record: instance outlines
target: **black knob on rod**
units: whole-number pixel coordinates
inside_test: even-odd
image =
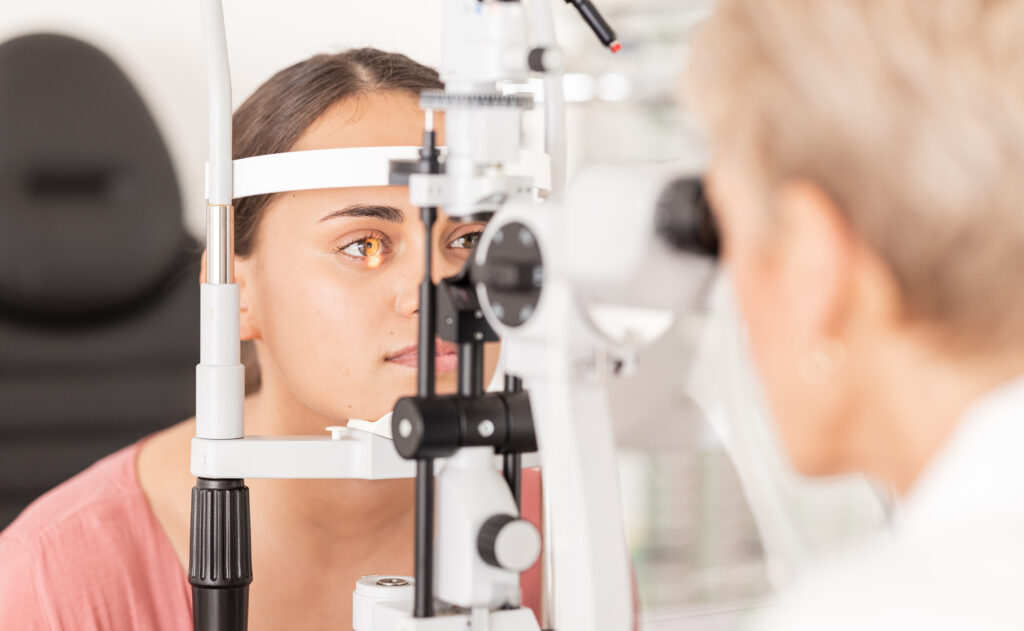
[[[193,590],[193,622],[195,631],[243,631],[247,630],[248,590],[253,578],[252,571],[249,499],[248,490],[242,479],[216,479],[198,478],[192,494],[189,572],[189,580]]]

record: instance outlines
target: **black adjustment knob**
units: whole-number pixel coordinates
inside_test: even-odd
[[[530,50],[528,54],[528,66],[531,71],[538,72],[542,72],[560,71],[564,66],[564,55],[560,49],[556,48],[537,47]]]
[[[460,417],[458,407],[453,399],[445,397],[433,397],[429,398],[405,397],[398,401],[393,411],[392,422],[392,435],[397,450],[402,457],[408,459],[438,458],[450,456],[459,446],[460,430]]]
[[[668,185],[662,193],[657,203],[656,216],[657,230],[664,239],[676,249],[693,254],[717,258],[720,248],[718,231],[712,211],[706,197],[702,180],[688,177],[675,180]]]
[[[526,391],[519,392],[505,392],[503,396],[508,412],[507,437],[503,446],[498,449],[498,453],[529,453],[538,451],[529,396]]]
[[[192,493],[192,508],[190,542],[189,581],[193,588],[193,607],[194,629],[205,631],[245,630],[247,624],[248,602],[248,588],[253,579],[252,571],[248,489],[240,479],[214,479],[198,478]]]
[[[481,527],[478,536],[477,547],[481,558],[491,566],[515,572],[522,572],[528,569],[536,562],[541,550],[541,540],[537,529],[528,521],[505,514],[491,516]]]

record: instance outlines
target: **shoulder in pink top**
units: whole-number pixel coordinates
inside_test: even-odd
[[[157,521],[138,482],[135,465],[140,443],[136,443],[104,458],[66,482],[40,497],[0,534],[0,628],[23,631],[72,629],[83,631],[125,629],[191,631],[191,588],[167,537]]]
[[[136,461],[141,442],[119,450],[37,499],[0,535],[0,629],[24,631],[59,630],[93,631],[128,630],[192,631],[190,587],[169,540],[152,512],[137,478]],[[537,524],[540,511],[540,475],[536,470],[523,470],[523,516]],[[540,587],[539,564],[522,575],[523,604],[538,611]]]

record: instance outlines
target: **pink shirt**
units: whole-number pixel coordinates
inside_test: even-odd
[[[140,486],[135,465],[141,441],[108,456],[39,498],[0,534],[0,629],[25,631],[73,629],[77,631],[144,630],[192,631],[191,587],[166,534],[155,517]],[[538,472],[524,470],[524,514],[535,523],[540,507]],[[523,575],[524,604],[536,609],[539,593],[539,570],[536,566]]]
[[[156,519],[139,483],[135,465],[141,441],[108,456],[39,498],[0,535],[0,628],[24,631],[73,629],[81,631],[127,629],[191,631],[191,588],[169,540]]]

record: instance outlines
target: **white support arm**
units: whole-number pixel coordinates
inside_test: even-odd
[[[289,152],[259,156],[235,160],[233,164],[233,198],[290,191],[332,188],[387,186],[389,182],[389,167],[392,160],[417,160],[419,147],[411,146],[373,147],[342,148]],[[551,160],[546,153],[522,150],[517,162],[504,166],[504,176],[529,178],[534,188],[545,193],[551,189]],[[207,164],[207,196],[214,194],[214,179],[221,176]],[[443,158],[446,149],[441,147]]]
[[[379,479],[410,478],[415,477],[415,462],[402,459],[398,454],[392,441],[372,433],[348,429],[338,439],[327,436],[249,436],[236,440],[210,440],[193,437],[191,453],[191,472],[198,477],[217,478],[281,478],[298,479],[331,478]]]
[[[415,478],[415,462],[400,457],[386,431],[390,429],[390,414],[377,422],[352,420],[349,426],[330,428],[334,436],[248,436],[234,440],[219,440],[196,437],[192,439],[190,472],[197,477],[212,478],[371,479]],[[524,454],[524,467],[538,466],[538,454]],[[501,456],[494,456],[494,470],[501,469]],[[435,461],[435,470],[441,472],[445,459]]]

